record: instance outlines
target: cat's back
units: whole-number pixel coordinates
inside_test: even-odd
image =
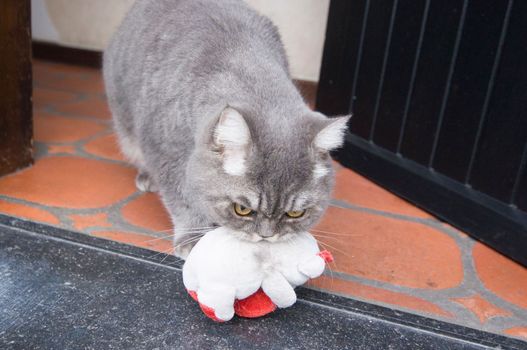
[[[109,101],[116,118],[134,118],[130,115],[146,115],[175,99],[186,101],[199,98],[198,94],[220,95],[221,91],[209,91],[211,86],[220,86],[212,82],[219,72],[239,72],[246,77],[263,75],[258,69],[267,67],[267,75],[273,69],[281,74],[289,75],[286,55],[277,29],[268,18],[260,15],[241,0],[140,0],[134,4],[111,41],[104,55],[104,75]],[[127,120],[121,123],[124,129],[134,129],[134,120]],[[246,89],[240,84],[239,89]]]
[[[104,66],[111,69],[124,68],[113,73],[127,73],[126,68],[132,66],[137,70],[146,68],[150,65],[165,65],[169,62],[176,64],[194,66],[206,64],[202,59],[216,59],[216,64],[220,64],[232,53],[243,47],[247,48],[247,41],[264,46],[268,54],[287,70],[287,59],[277,29],[268,18],[260,15],[241,0],[141,0],[134,4],[108,46],[104,58]]]

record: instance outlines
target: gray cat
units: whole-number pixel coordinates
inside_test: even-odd
[[[175,255],[185,258],[195,242],[197,235],[217,226],[227,226],[243,239],[275,241],[285,239],[296,232],[309,230],[322,215],[327,207],[333,183],[333,171],[329,151],[341,147],[348,117],[330,119],[310,110],[291,81],[286,55],[277,30],[270,20],[260,15],[239,0],[138,0],[127,15],[104,55],[104,78],[115,127],[123,153],[140,172],[135,182],[140,190],[159,192],[174,224]]]

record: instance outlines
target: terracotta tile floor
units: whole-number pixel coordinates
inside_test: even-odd
[[[477,242],[457,230],[393,195],[352,171],[338,167],[337,184],[330,209],[314,232],[322,244],[334,253],[336,261],[324,276],[310,283],[312,287],[391,307],[477,328],[527,339],[527,270]],[[134,185],[135,170],[124,161],[117,147],[111,124],[99,70],[36,61],[34,65],[34,110],[36,165],[0,179],[0,212],[139,246],[165,253],[171,252],[171,241],[163,239],[155,239],[169,234],[171,226],[166,213],[157,196],[138,192]]]

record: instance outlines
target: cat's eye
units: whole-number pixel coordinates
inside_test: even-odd
[[[254,211],[240,204],[236,203],[234,203],[233,207],[236,214],[240,216],[248,216],[253,214],[254,212]]]
[[[305,214],[305,210],[292,210],[294,211],[290,211],[286,212],[286,216],[290,218],[300,218]]]

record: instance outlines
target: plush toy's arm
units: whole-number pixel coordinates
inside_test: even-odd
[[[216,319],[219,321],[229,321],[234,315],[234,310],[235,292],[234,288],[225,286],[217,286],[210,286],[207,288],[200,288],[197,292],[197,299],[201,306],[212,310]]]
[[[311,278],[315,278],[320,276],[324,272],[326,262],[332,262],[333,258],[330,252],[326,250],[320,252],[316,255],[309,259],[303,262],[298,264],[298,270],[303,274]]]
[[[296,294],[293,288],[290,284],[280,272],[274,272],[265,278],[262,283],[262,289],[267,296],[280,308],[284,308],[288,307],[292,305],[296,302]]]

